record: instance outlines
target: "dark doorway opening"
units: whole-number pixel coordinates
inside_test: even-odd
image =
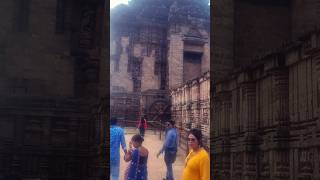
[[[188,52],[184,52],[183,71],[183,81],[185,82],[193,79],[197,77],[201,76],[201,65],[202,53]]]

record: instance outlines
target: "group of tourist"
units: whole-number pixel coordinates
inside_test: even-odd
[[[139,134],[133,135],[129,144],[129,149],[127,149],[125,141],[124,130],[119,126],[117,126],[117,118],[111,118],[110,123],[110,172],[111,180],[118,180],[119,175],[120,157],[120,144],[124,153],[124,161],[129,162],[125,174],[125,180],[147,180],[148,178],[147,161],[149,153],[148,149],[144,146],[142,144],[144,140],[144,134],[147,126],[147,122],[145,118],[143,118],[138,122]],[[202,140],[202,132],[198,129],[190,129],[188,136],[188,145],[190,150],[185,160],[185,166],[181,178],[183,180],[210,180],[210,167],[209,156],[203,147]],[[166,177],[162,180],[172,180],[174,179],[172,166],[176,159],[178,148],[178,135],[174,121],[170,120],[166,122],[166,133],[164,143],[162,147],[157,154],[157,159],[164,152],[164,160],[167,168]]]

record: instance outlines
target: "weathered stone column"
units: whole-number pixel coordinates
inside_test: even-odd
[[[222,108],[221,112],[222,112],[221,118],[222,128],[222,173],[222,179],[229,180],[231,177],[231,171],[230,173],[231,167],[231,162],[230,135],[230,130],[231,110],[232,105],[231,103],[232,97],[232,93],[228,91],[226,91],[222,93],[221,92],[220,96],[222,103]]]
[[[231,104],[231,93],[228,88],[227,84],[223,83],[216,85],[216,91],[214,92],[215,96],[213,98],[213,112],[214,122],[213,120],[215,132],[214,137],[210,137],[213,139],[213,147],[212,151],[214,152],[215,156],[214,164],[214,168],[216,168],[214,172],[215,173],[214,178],[219,179],[224,179],[229,180],[231,176],[230,175],[231,166],[230,139],[230,130]]]
[[[244,95],[243,104],[243,117],[246,118],[241,121],[244,121],[244,128],[248,135],[252,135],[252,132],[255,132],[257,127],[256,124],[256,108],[255,104],[256,98],[256,92],[255,85],[257,85],[253,82],[247,82],[243,84],[242,85],[242,95]]]
[[[214,155],[213,164],[212,162],[213,166],[214,179],[221,179],[222,174],[222,170],[221,163],[222,165],[221,158],[221,154],[222,150],[220,141],[221,133],[220,135],[221,129],[220,125],[221,123],[221,101],[218,95],[217,96],[217,91],[214,92],[215,96],[214,95],[212,99],[213,109],[213,115],[211,116],[215,117],[214,121],[211,124],[211,129],[215,128],[213,135],[213,137],[211,137],[212,141],[211,146],[212,151]]]
[[[273,100],[276,112],[274,114],[275,123],[278,127],[278,138],[285,138],[288,134],[289,112],[289,104],[288,93],[289,95],[288,86],[288,70],[286,69],[278,69],[273,71],[273,94],[274,92]]]
[[[316,79],[314,80],[316,84],[317,89],[316,90],[316,95],[317,99],[315,100],[317,105],[317,107],[315,107],[317,112],[318,119],[317,124],[317,129],[320,130],[320,105],[319,107],[320,101],[320,50],[319,52],[315,54],[314,58],[315,70],[315,75]]]
[[[182,85],[183,81],[183,43],[182,38],[180,34],[170,34],[169,50],[168,55],[168,69],[169,75],[168,73],[169,84],[169,88],[180,86]]]
[[[289,79],[288,69],[279,67],[279,68],[272,70],[273,85],[272,85],[274,108],[277,112],[274,112],[274,118],[275,122],[273,122],[276,127],[276,133],[273,140],[275,149],[271,151],[273,159],[272,158],[271,165],[274,169],[270,177],[279,180],[286,180],[290,177],[289,150],[289,101],[288,97],[289,93],[288,87]]]
[[[316,123],[317,123],[317,130],[319,133],[320,129],[320,105],[319,107],[320,101],[320,50],[318,50],[317,54],[316,52],[314,57],[315,67],[315,72],[314,77],[316,77],[316,79],[314,80],[317,88],[315,97],[317,97],[317,99],[315,99],[316,103],[314,103],[318,105],[317,107],[313,107],[316,109],[318,119]],[[318,163],[320,159],[320,150],[319,148],[315,148],[314,153],[314,173],[314,177],[320,178],[320,164]],[[319,145],[318,143],[317,145]]]
[[[242,116],[241,121],[244,122],[245,138],[243,143],[244,143],[245,150],[244,155],[244,173],[243,175],[245,180],[257,179],[257,160],[256,162],[257,137],[256,130],[257,132],[256,115],[256,86],[255,82],[250,82],[246,81],[241,85],[241,89],[242,93],[241,94],[243,98],[242,111]]]

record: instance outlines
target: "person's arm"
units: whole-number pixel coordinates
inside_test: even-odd
[[[124,159],[127,163],[129,161],[132,160],[132,151],[133,151],[132,147],[132,143],[130,140],[129,145],[129,149],[127,153],[125,154]]]
[[[130,150],[125,154],[124,158],[125,162],[129,162],[132,158],[132,149],[128,149]]]
[[[121,145],[123,150],[126,155],[127,151],[125,140],[124,132],[122,130],[121,135]]]
[[[199,179],[204,180],[210,180],[210,164],[209,157],[207,156],[203,158],[202,158],[200,162],[200,176],[201,178]]]

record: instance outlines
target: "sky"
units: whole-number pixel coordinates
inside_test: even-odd
[[[117,5],[120,4],[128,4],[128,0],[110,0],[110,9],[111,9]],[[210,2],[209,0],[209,4],[210,6]]]
[[[114,7],[119,4],[128,4],[128,0],[110,0],[110,9]]]

